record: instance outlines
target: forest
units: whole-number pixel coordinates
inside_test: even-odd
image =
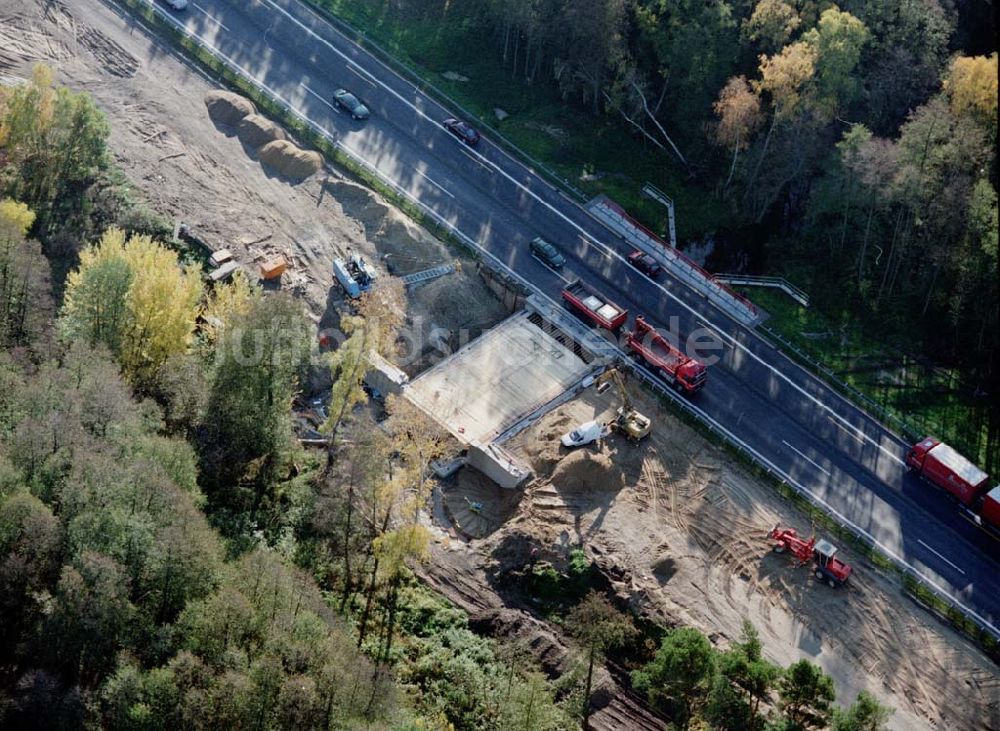
[[[297,299],[263,290],[241,277],[211,288],[205,283],[198,253],[175,241],[165,219],[145,205],[110,161],[108,122],[89,96],[54,84],[51,70],[39,65],[30,83],[0,90],[0,724],[10,729],[345,729],[571,729],[587,723],[593,669],[612,654],[627,665],[631,686],[677,728],[881,730],[892,712],[863,691],[849,706],[837,706],[832,679],[805,659],[783,669],[766,660],[753,626],[723,651],[694,629],[646,627],[590,587],[585,560],[571,576],[537,576],[549,595],[564,597],[550,615],[576,636],[579,658],[573,671],[550,678],[521,649],[477,636],[464,615],[419,582],[412,569],[425,559],[429,537],[416,516],[426,498],[426,465],[439,449],[439,435],[403,403],[388,403],[389,417],[378,428],[351,408],[365,401],[357,376],[358,355],[394,337],[393,288],[362,303],[358,317],[345,318],[346,339],[330,358],[315,357],[316,336]],[[318,368],[333,381],[327,450],[305,451],[293,437],[291,411]]]
[[[382,43],[586,193],[616,196],[652,228],[664,231],[664,212],[637,192],[650,179],[677,199],[680,247],[711,245],[710,270],[784,276],[810,293],[814,309],[827,315],[817,333],[781,333],[827,360],[827,366],[901,417],[950,440],[992,472],[1000,466],[1000,413],[991,405],[1000,391],[997,248],[997,69],[995,4],[984,0],[910,0],[819,2],[812,0],[591,0],[479,0],[455,4],[429,0],[358,3],[313,0]],[[463,73],[467,82],[441,81],[446,71]],[[854,332],[862,334],[860,346],[849,342]],[[496,106],[510,116],[494,119]]]

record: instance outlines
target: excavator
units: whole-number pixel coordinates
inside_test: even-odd
[[[602,393],[614,384],[617,388],[622,403],[618,409],[615,418],[607,424],[609,428],[622,434],[630,441],[635,443],[648,436],[651,430],[651,419],[636,410],[633,406],[624,382],[624,378],[617,368],[610,368],[597,378],[596,385],[598,393]]]

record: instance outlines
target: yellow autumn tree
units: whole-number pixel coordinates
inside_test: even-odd
[[[945,82],[945,88],[948,94],[953,112],[959,116],[971,113],[977,116],[995,129],[998,109],[998,55],[994,52],[991,56],[957,57],[953,60]]]
[[[147,236],[134,235],[126,241],[124,231],[109,228],[98,244],[81,251],[79,268],[68,275],[65,299],[61,316],[61,330],[65,336],[106,344],[117,357],[126,377],[134,384],[147,383],[170,356],[185,352],[191,344],[202,295],[200,267],[181,268],[176,254]]]
[[[225,328],[236,319],[246,314],[262,294],[261,288],[250,282],[242,271],[237,271],[228,283],[216,285],[212,294],[205,307],[203,315],[204,324],[201,329],[205,339],[205,343],[210,346],[217,342]]]
[[[0,236],[5,242],[26,236],[35,219],[35,215],[26,204],[10,199],[2,199],[0,203]]]

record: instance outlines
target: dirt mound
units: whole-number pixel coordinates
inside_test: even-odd
[[[249,114],[240,120],[237,129],[237,135],[244,144],[256,149],[276,140],[286,140],[287,136],[280,126],[267,118],[257,114]]]
[[[314,174],[322,167],[323,159],[321,155],[314,151],[303,150],[287,140],[275,140],[263,146],[259,151],[259,157],[260,161],[274,170],[284,177],[291,180],[303,180]]]
[[[551,483],[561,492],[617,491],[625,485],[620,470],[615,469],[608,454],[582,449],[578,449],[569,453],[556,467],[552,475]]]
[[[205,103],[211,118],[215,123],[235,127],[245,116],[256,113],[256,109],[251,101],[237,94],[225,91],[209,91],[205,96]]]
[[[360,223],[366,232],[377,231],[390,211],[389,206],[379,200],[375,194],[364,187],[348,181],[336,180],[331,180],[323,184],[337,202],[345,214]],[[401,273],[393,271],[393,275]]]

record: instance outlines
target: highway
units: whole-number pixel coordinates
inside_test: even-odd
[[[903,461],[907,447],[900,438],[748,329],[708,303],[701,295],[667,276],[654,283],[623,261],[630,248],[571,199],[485,138],[473,151],[444,131],[439,122],[455,112],[445,109],[295,0],[194,0],[182,14],[157,3],[158,9],[339,142],[344,150],[508,266],[556,301],[566,280],[578,277],[626,308],[665,329],[674,321],[683,337],[695,331],[710,332],[722,345],[722,359],[710,368],[707,387],[691,400],[706,418],[717,423],[922,574],[996,627],[1000,620],[1000,544],[964,518],[944,493],[905,473]],[[556,243],[568,258],[564,271],[555,274],[529,255],[526,242],[539,234]],[[372,109],[371,119],[360,123],[333,108],[331,94],[338,86],[353,90]]]

